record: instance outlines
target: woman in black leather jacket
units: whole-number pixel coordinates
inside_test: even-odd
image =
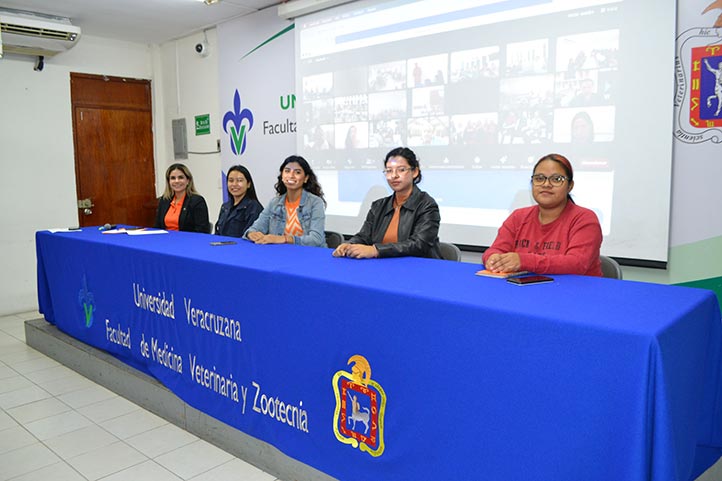
[[[411,256],[441,259],[438,236],[440,217],[438,205],[432,197],[417,187],[422,177],[418,160],[413,151],[407,148],[400,147],[388,152],[384,162],[384,171],[388,184],[394,192],[391,196],[374,201],[360,231],[345,243],[338,246],[332,254],[337,257],[365,258]]]

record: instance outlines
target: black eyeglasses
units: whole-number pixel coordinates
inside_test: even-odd
[[[561,186],[564,182],[569,180],[569,178],[558,174],[554,174],[548,177],[542,174],[531,175],[532,184],[540,186],[546,183],[547,179],[552,186]]]

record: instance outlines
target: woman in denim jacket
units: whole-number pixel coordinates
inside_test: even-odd
[[[312,246],[326,247],[325,236],[325,202],[320,184],[307,161],[301,156],[289,156],[281,165],[278,180],[275,186],[278,195],[272,199],[251,227],[245,232],[244,237],[258,244],[281,244],[285,243]]]

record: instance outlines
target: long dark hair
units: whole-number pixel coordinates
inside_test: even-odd
[[[279,174],[277,178],[277,182],[274,187],[276,191],[279,195],[283,195],[288,191],[282,180],[282,174],[285,167],[290,163],[298,163],[301,167],[308,179],[303,185],[303,189],[321,198],[326,206],[326,203],[322,189],[315,174],[307,161],[301,156],[292,155],[286,158],[281,165],[279,169]]]
[[[234,165],[228,169],[226,179],[231,174],[229,173],[236,171],[241,173],[245,178],[249,186],[246,192],[245,197],[258,201],[258,198],[255,189],[255,185],[252,178],[250,171],[246,167],[242,165]],[[229,200],[233,200],[233,196],[227,188],[227,191]]]
[[[568,180],[569,185],[571,185],[573,181],[573,169],[571,164],[569,160],[563,155],[554,153],[550,153],[540,158],[534,166],[533,172],[535,172],[537,167],[541,162],[549,160],[553,161],[561,165],[563,169]],[[572,198],[570,193],[567,194],[567,199],[573,203],[575,203]]]
[[[384,167],[386,167],[388,160],[392,157],[400,156],[407,160],[408,163],[412,170],[415,169],[418,171],[418,175],[414,178],[413,183],[417,184],[421,182],[422,176],[420,165],[415,153],[410,149],[406,147],[397,147],[390,151],[386,156],[384,162]]]

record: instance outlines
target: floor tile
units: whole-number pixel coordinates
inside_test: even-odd
[[[35,310],[31,311],[25,312],[23,312],[15,314],[15,315],[23,320],[31,320],[43,318],[43,316],[39,311]]]
[[[36,437],[42,441],[50,439],[88,426],[92,424],[92,422],[80,414],[74,411],[68,411],[28,423],[24,426]]]
[[[3,365],[0,366],[0,380],[3,380],[12,377],[17,376],[19,373],[10,367],[3,364]]]
[[[77,411],[96,423],[98,423],[130,413],[139,410],[139,406],[131,402],[120,396],[116,396],[99,402],[78,408]]]
[[[196,436],[172,424],[167,424],[131,437],[124,441],[143,453],[150,458],[154,458],[158,456],[169,452],[198,440]]]
[[[58,379],[43,381],[35,381],[38,385],[55,396],[59,396],[71,392],[95,386],[93,382],[81,375],[76,373],[72,373],[62,378]]]
[[[3,331],[20,341],[25,342],[25,330],[23,325],[16,325],[18,326],[7,327],[3,329]]]
[[[91,386],[81,389],[63,394],[58,396],[61,401],[76,409],[85,406],[107,399],[118,396],[115,393],[99,385],[91,385]]]
[[[15,407],[51,397],[51,395],[46,391],[36,386],[32,386],[2,394],[0,394],[0,407],[6,410]]]
[[[28,379],[36,383],[46,382],[63,379],[79,374],[74,371],[62,365],[56,365],[47,368],[27,373],[23,373]]]
[[[190,481],[276,481],[275,476],[269,474],[242,460],[236,458],[211,470],[190,479]]]
[[[19,423],[24,424],[65,412],[70,411],[72,408],[53,397],[8,409],[7,413]]]
[[[12,347],[17,347],[17,344],[21,342],[15,337],[4,331],[0,325],[0,349],[5,351],[5,348]]]
[[[1,410],[0,411],[0,431],[7,429],[11,427],[17,426],[18,424],[10,415],[5,412]]]
[[[99,426],[94,424],[45,440],[44,444],[59,456],[64,459],[72,458],[89,452],[93,450],[119,442],[119,439]]]
[[[0,455],[0,465],[2,468],[0,471],[0,480],[2,481],[24,474],[28,473],[60,461],[59,458],[46,447],[39,443],[17,449]]]
[[[18,375],[4,379],[0,383],[0,394],[3,394],[34,386],[34,385],[31,381],[27,380],[24,376],[17,374]]]
[[[37,443],[39,441],[22,426],[16,426],[0,431],[0,454]]]
[[[68,459],[67,462],[84,476],[90,480],[95,480],[118,472],[148,460],[145,456],[123,442],[118,442],[110,445],[95,449],[87,453]]]
[[[125,439],[150,430],[163,425],[167,424],[167,421],[145,410],[139,410],[99,423],[102,427],[121,439]]]
[[[16,315],[10,315],[6,316],[0,316],[0,328],[7,325],[12,325],[23,322],[23,319]]]
[[[43,357],[39,358],[21,362],[19,362],[12,365],[13,369],[24,375],[32,372],[49,368],[54,367],[60,366],[60,364],[56,361],[47,357]]]
[[[129,480],[138,481],[181,481],[181,478],[173,474],[161,466],[151,460],[131,467],[116,473],[110,476],[103,478],[102,481],[125,481]]]
[[[5,346],[0,352],[0,361],[11,367],[16,363],[23,362],[34,359],[43,358],[43,354],[18,341],[17,345],[14,344],[9,346]]]
[[[230,454],[202,440],[199,440],[156,458],[154,460],[175,474],[187,480],[193,477],[211,470],[227,462],[233,458]]]
[[[66,463],[61,461],[12,479],[12,481],[88,481],[74,469]]]

